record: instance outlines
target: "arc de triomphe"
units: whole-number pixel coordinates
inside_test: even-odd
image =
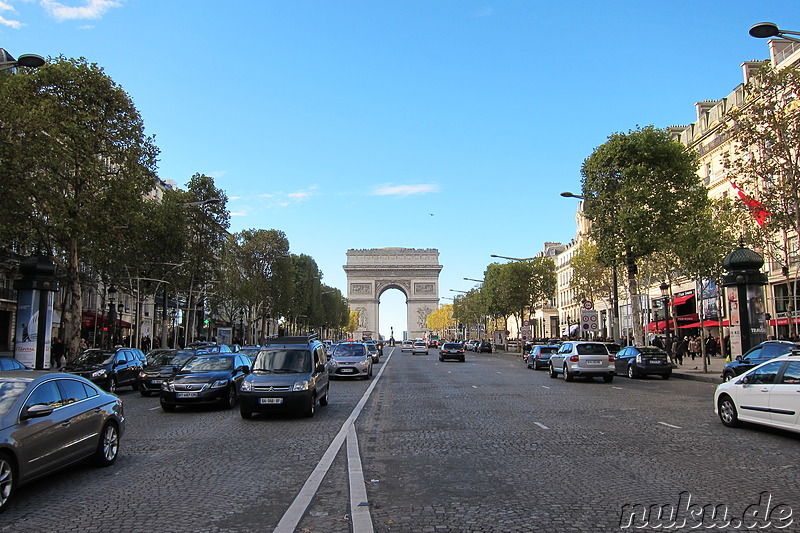
[[[347,295],[351,311],[360,311],[360,322],[354,338],[361,338],[365,332],[377,340],[379,333],[379,297],[388,289],[398,289],[406,295],[408,339],[421,338],[427,332],[426,321],[428,315],[437,309],[439,300],[438,279],[442,267],[439,263],[439,253],[437,249],[385,248],[352,250],[347,250],[347,264],[343,266],[347,276]],[[395,339],[400,340],[400,332],[395,332]]]

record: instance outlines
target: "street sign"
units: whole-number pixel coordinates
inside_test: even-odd
[[[587,310],[585,309],[581,311],[581,329],[588,332],[595,332],[599,330],[599,325],[598,312],[595,310]]]
[[[583,309],[588,310],[592,310],[593,308],[593,302],[588,300],[586,300],[582,302]]]

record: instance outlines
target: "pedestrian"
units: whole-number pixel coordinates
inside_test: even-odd
[[[683,364],[683,358],[686,354],[688,350],[689,340],[686,335],[682,340],[676,342],[675,353],[678,364]]]
[[[655,347],[659,348],[660,349],[664,349],[664,346],[659,336],[655,336],[653,339],[651,344]]]
[[[81,338],[79,346],[79,350],[82,352],[88,349],[88,344],[85,338]]]
[[[718,349],[716,340],[714,336],[710,335],[706,341],[706,353],[708,357],[716,356],[718,352],[717,351]]]
[[[62,359],[64,358],[65,348],[63,341],[57,336],[53,343],[51,349],[51,368],[61,368],[62,364]]]
[[[689,338],[688,343],[688,351],[691,358],[694,362],[699,350],[698,342],[697,337],[693,337]]]

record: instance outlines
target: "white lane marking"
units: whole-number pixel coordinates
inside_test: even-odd
[[[619,390],[623,390],[623,388],[622,387],[612,386],[613,389]]]
[[[682,427],[670,424],[663,422],[658,422],[658,424],[677,429],[682,429]]]
[[[394,350],[392,350],[382,367],[329,446],[296,497],[283,516],[274,530],[274,533],[293,533],[296,529],[305,512],[339,451],[351,427],[360,413],[388,365]]]
[[[370,508],[367,496],[366,487],[360,457],[357,437],[354,425],[351,425],[347,436],[346,443],[349,481],[350,489],[350,509],[352,520],[352,531],[362,533],[371,533],[374,531],[370,512]]]
[[[535,425],[539,427],[544,430],[549,430],[550,428],[539,422],[534,422],[534,426]]]
[[[151,408],[148,410],[152,411],[157,410],[162,408],[159,406]]]
[[[478,387],[474,385],[472,385],[472,387],[477,389]]]
[[[544,386],[544,384],[542,387],[547,389],[551,389],[550,388],[549,386]]]

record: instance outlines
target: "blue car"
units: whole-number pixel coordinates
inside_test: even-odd
[[[800,344],[788,341],[770,340],[762,343],[752,348],[742,356],[738,356],[735,361],[727,364],[723,367],[722,379],[726,382],[765,362],[773,359],[777,357],[791,353],[794,349],[800,349]]]

